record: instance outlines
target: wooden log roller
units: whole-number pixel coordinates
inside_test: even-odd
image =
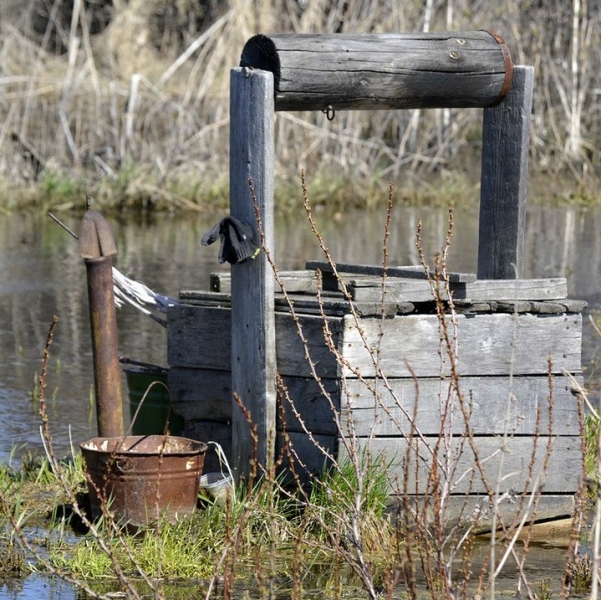
[[[240,66],[270,71],[274,75],[275,111],[310,110],[440,108],[488,107],[502,102],[509,90],[512,78],[512,62],[509,50],[502,38],[493,32],[481,30],[449,33],[345,34],[319,35],[296,34],[256,35],[248,40],[242,51]]]

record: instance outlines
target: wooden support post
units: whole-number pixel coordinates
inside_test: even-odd
[[[276,371],[274,299],[274,277],[264,251],[256,257],[232,266],[231,290],[232,343],[231,369],[232,373],[232,391],[237,394],[248,411],[258,436],[258,445],[256,457],[250,426],[247,419],[234,400],[232,415],[232,462],[237,480],[243,479],[248,475],[252,459],[267,467],[273,462],[276,413],[275,375]],[[253,225],[257,223],[249,182],[252,179],[261,219],[265,245],[273,258],[274,240],[273,209],[274,205],[274,89],[272,73],[244,68],[236,68],[231,71],[230,90],[230,210],[232,216]]]
[[[480,218],[479,222],[478,279],[516,279],[522,276],[525,210],[527,194],[528,152],[534,73],[533,66],[515,66],[513,72],[513,82],[507,98],[497,106],[484,109],[483,125]]]

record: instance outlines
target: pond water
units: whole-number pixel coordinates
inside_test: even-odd
[[[85,267],[75,240],[48,216],[0,215],[0,424],[0,461],[17,460],[24,448],[40,453],[39,418],[32,396],[36,374],[40,371],[46,335],[54,314],[59,318],[51,348],[46,393],[48,399],[51,429],[58,452],[69,453],[71,441],[76,444],[95,435],[96,425],[92,396],[93,381]],[[201,235],[223,215],[155,215],[150,218],[133,214],[109,219],[118,250],[116,266],[124,274],[141,281],[154,290],[177,298],[181,289],[208,289],[210,273],[227,268],[217,262],[218,246],[201,246]],[[601,212],[581,209],[532,207],[527,216],[524,277],[567,277],[570,297],[588,301],[587,315],[601,308]],[[316,214],[322,236],[336,261],[381,265],[385,209],[381,211]],[[419,264],[414,237],[418,220],[423,221],[423,247],[430,258],[445,241],[448,215],[446,210],[426,208],[395,208],[388,246],[389,265]],[[117,312],[120,354],[143,362],[166,365],[166,329],[128,305]],[[302,268],[307,260],[322,259],[317,243],[301,208],[298,215],[276,221],[276,261],[280,269]],[[452,271],[476,272],[478,223],[477,210],[456,211],[449,266]],[[584,360],[589,378],[596,378],[595,367],[599,343],[588,318],[584,317]],[[62,220],[74,231],[79,229],[80,217],[60,215]]]
[[[85,267],[75,240],[47,216],[0,215],[0,425],[0,461],[18,463],[24,449],[41,454],[40,422],[33,396],[35,378],[40,370],[47,332],[54,315],[60,317],[51,348],[46,392],[53,440],[58,454],[69,454],[71,446],[97,435],[92,395],[93,378]],[[182,289],[208,289],[210,272],[225,270],[217,261],[217,246],[202,247],[201,237],[222,215],[154,215],[150,217],[133,214],[109,219],[118,250],[116,265],[121,272],[161,293],[176,297]],[[586,300],[589,304],[584,321],[584,362],[588,381],[598,381],[596,370],[599,342],[588,317],[601,308],[601,283],[599,279],[601,255],[601,211],[566,208],[530,208],[527,215],[524,278],[567,277],[570,297]],[[335,261],[380,264],[385,215],[384,209],[372,212],[355,212],[315,215],[324,239]],[[414,238],[418,221],[423,221],[423,245],[428,258],[445,243],[448,216],[446,210],[426,208],[395,208],[388,244],[388,265],[411,265],[419,262]],[[159,365],[166,365],[166,329],[127,305],[118,312],[120,355]],[[283,270],[302,268],[307,260],[322,259],[317,241],[311,231],[301,208],[298,215],[276,221],[276,264]],[[478,223],[477,210],[457,211],[448,268],[464,272],[476,272]],[[36,575],[22,581],[0,585],[0,598],[23,599],[44,596],[64,599],[78,597],[70,587]],[[536,562],[545,578],[562,570],[563,549]],[[79,230],[80,216],[59,215],[73,231]]]

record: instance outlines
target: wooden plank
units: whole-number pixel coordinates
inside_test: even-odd
[[[328,456],[336,458],[338,451],[338,440],[336,435],[319,435],[309,436],[305,433],[295,432],[290,432],[285,435],[279,434],[276,440],[276,456],[283,458],[279,472],[285,472],[293,468],[303,484],[309,481],[309,475],[316,476],[323,474],[326,468],[330,467],[332,463]]]
[[[410,312],[409,303],[399,303],[367,301],[356,302],[352,301],[352,311],[351,303],[340,293],[326,293],[318,297],[301,294],[288,294],[288,299],[276,294],[275,305],[277,310],[289,312],[290,308],[289,300],[291,301],[296,313],[304,315],[324,315],[328,317],[342,316],[350,313],[354,310],[359,316],[393,316],[399,312]]]
[[[232,430],[231,423],[218,422],[207,420],[201,420],[188,424],[188,427],[181,433],[186,437],[206,442],[213,442],[219,444],[222,448],[231,466],[232,463]],[[209,444],[209,449],[206,454],[203,469],[204,473],[225,471],[218,458],[213,444]]]
[[[230,422],[232,415],[232,405],[231,372],[227,371],[191,368],[170,367],[168,377],[168,382],[173,411],[187,421],[206,420]]]
[[[417,382],[409,378],[384,381],[348,379],[343,387],[340,412],[342,432],[348,435],[353,434],[361,437],[410,435],[415,430],[424,435],[436,435],[442,430],[451,428],[457,435],[467,430],[461,404],[456,394],[449,395],[450,381],[437,378],[422,378]],[[563,376],[554,377],[551,386],[547,375],[533,376],[461,377],[460,388],[471,431],[477,435],[498,435],[506,431],[521,435],[528,434],[579,435],[580,429],[576,398],[571,394],[569,381]],[[550,396],[552,411],[549,415]]]
[[[241,409],[235,403],[232,410],[232,450],[234,461],[232,466],[238,479],[246,477],[249,473],[251,458],[268,467],[273,461],[276,414],[276,397],[275,386],[276,362],[273,273],[265,254],[263,251],[255,258],[231,266],[232,325],[232,392],[237,394],[247,410],[258,435],[258,448],[254,448],[250,433],[251,425]],[[252,179],[265,247],[274,258],[274,89],[272,73],[242,68],[231,70],[230,83],[230,215],[257,227],[257,219],[249,184]]]
[[[349,379],[344,386],[341,401],[338,381],[325,379],[320,384],[311,378],[285,377],[284,382],[288,390],[288,397],[280,393],[278,404],[283,407],[286,430],[300,432],[305,431],[299,419],[310,432],[335,435],[338,431],[332,406],[340,417],[342,432],[362,436],[385,436],[408,435],[414,427],[425,435],[436,435],[441,429],[441,398],[446,399],[449,383],[436,379],[421,379],[418,385],[411,379],[390,379],[387,388],[383,382],[379,382],[377,403],[373,391],[361,380]],[[579,427],[576,401],[570,390],[568,381],[560,376],[552,380],[552,416],[549,420],[549,380],[544,376],[516,377],[511,381],[506,377],[465,377],[460,382],[466,405],[471,404],[470,427],[475,434],[500,434],[505,426],[513,433],[522,435],[540,433],[559,435],[578,435]],[[174,412],[189,421],[206,419],[226,422],[231,420],[231,389],[229,372],[194,369],[170,368],[169,383]],[[456,433],[464,430],[464,424],[459,401],[455,400],[451,411]],[[281,415],[278,410],[278,422],[281,429]],[[331,400],[320,389],[322,384]],[[540,417],[537,423],[537,412],[540,408]],[[373,386],[375,381],[367,380]]]
[[[542,302],[532,301],[530,308],[531,312],[537,314],[560,314],[566,312],[566,307],[562,303],[556,302]]]
[[[185,305],[177,305],[168,310],[168,363],[170,367],[194,367],[229,371],[231,367],[231,313],[228,309],[203,306]],[[301,327],[316,374],[321,377],[334,378],[339,374],[338,362],[325,343],[324,321],[321,316],[301,315],[297,323],[289,313],[275,313],[276,346],[278,365],[278,372],[283,375],[310,377],[312,373],[312,368],[305,355],[305,349],[296,326]],[[332,337],[332,344],[338,348],[341,329],[341,318],[329,317],[328,322]]]
[[[317,434],[338,435],[338,430],[334,419],[340,408],[340,391],[337,379],[322,379],[319,383],[311,378],[283,376],[283,381],[288,393],[278,393],[278,428],[293,432],[302,432],[307,429]],[[231,375],[229,371],[220,371],[204,369],[172,367],[169,371],[169,387],[174,412],[188,421],[202,420],[231,422],[232,406]]]
[[[582,316],[578,314],[548,315],[524,314],[496,314],[457,315],[459,372],[462,376],[475,375],[546,374],[548,370],[548,358],[552,358],[554,372],[560,373],[563,368],[573,373],[579,373],[581,369]],[[346,367],[342,370],[345,377],[355,377],[357,372],[365,377],[374,377],[376,370],[374,363],[379,344],[378,366],[389,377],[436,377],[450,372],[448,356],[442,365],[439,353],[440,339],[439,319],[434,315],[407,315],[386,319],[361,319],[358,324],[351,315],[345,316],[341,348],[346,362],[356,370]],[[452,328],[449,315],[447,323]]]
[[[275,310],[281,312],[290,312],[289,299],[294,307],[295,311],[304,314],[335,316],[341,316],[350,312],[348,303],[339,292],[326,292],[318,297],[303,293],[288,293],[286,299],[283,294],[279,292],[275,294],[274,303]],[[180,293],[180,299],[185,300],[186,304],[197,306],[216,307],[227,308],[231,307],[231,298],[228,293],[205,291],[185,290]],[[361,314],[381,314],[381,305],[376,309],[376,304],[372,302],[354,303],[355,310]],[[393,314],[397,312],[393,307],[387,306],[385,310]]]
[[[308,431],[321,435],[338,435],[337,417],[340,412],[340,392],[338,380],[332,379],[322,379],[318,382],[311,378],[285,377],[284,382],[288,394],[280,393],[278,400],[282,412],[278,414],[278,429],[290,432],[304,433]]]
[[[567,296],[567,283],[565,279],[547,280],[483,280],[470,283],[449,283],[448,286],[441,282],[437,286],[441,300],[448,300],[449,290],[458,305],[466,306],[467,303],[504,302],[531,301],[537,304],[528,304],[528,310],[544,314],[566,312],[566,305],[558,302],[551,303],[551,300],[564,300]],[[433,289],[429,282],[398,278],[383,280],[368,277],[358,278],[352,277],[347,283],[354,301],[360,303],[382,303],[383,295],[385,303],[420,302],[432,302],[435,298]]]
[[[508,301],[506,302],[498,302],[496,308],[497,312],[514,314],[530,312],[531,307],[531,303],[527,301]]]
[[[369,302],[382,304],[383,295],[385,304],[409,302],[432,302],[435,298],[430,282],[426,280],[400,278],[386,279],[383,283],[381,278],[365,276],[366,277],[352,277],[347,281],[354,301],[361,303]],[[442,299],[448,299],[448,292],[442,284],[440,294]]]
[[[167,315],[168,324],[167,331],[167,359],[170,367],[199,367],[207,369],[231,370],[231,312],[229,308],[197,306],[180,304],[169,308]]]
[[[582,316],[578,314],[544,315],[499,313],[476,315],[458,315],[460,375],[507,375],[510,370],[510,360],[514,352],[514,374],[547,374],[547,356],[553,356],[555,372],[561,372],[562,367],[573,373],[580,373]],[[435,377],[448,370],[448,365],[440,366],[438,318],[434,315],[409,314],[388,319],[361,319],[360,323],[369,347],[375,347],[383,327],[381,366],[388,377],[410,377],[409,364],[420,377]],[[171,367],[197,367],[222,370],[231,369],[230,328],[230,311],[226,309],[186,305],[179,305],[170,309],[168,316],[168,362]],[[289,314],[276,313],[276,343],[279,372],[284,375],[308,377],[312,374],[294,319]],[[366,348],[352,316],[348,315],[344,318],[344,340],[340,341],[340,318],[329,318],[333,344],[341,349],[345,357],[367,377],[374,376],[373,360]],[[337,377],[339,372],[336,358],[325,344],[323,319],[319,316],[301,315],[299,321],[318,375],[322,377]],[[353,376],[347,367],[344,375]]]
[[[468,315],[480,313],[487,313],[496,312],[498,304],[494,301],[486,301],[456,300],[454,303],[454,309],[457,314],[464,314]]]
[[[532,311],[532,305],[526,302],[538,302],[536,312],[545,312],[546,308],[544,304],[553,301],[564,309],[559,312],[578,312],[586,307],[586,302],[567,299],[567,280],[563,278],[546,278],[540,279],[480,280],[464,282],[450,282],[449,287],[455,301],[479,302],[492,300],[498,303],[513,302],[525,302],[525,308],[517,312]],[[425,302],[433,300],[432,288],[428,280],[398,276],[388,277],[383,281],[381,275],[344,275],[343,279],[350,290],[353,299],[356,303],[363,304],[381,303],[383,284],[386,294],[386,303]],[[286,290],[299,306],[312,306],[318,304],[318,299],[309,295],[317,292],[315,271],[291,271],[280,274]],[[229,295],[231,288],[231,279],[229,274],[213,273],[211,277],[212,292],[184,290],[180,292],[180,299],[196,303],[205,302],[217,305],[229,306]],[[327,310],[347,308],[336,281],[336,291],[323,293],[323,304]],[[284,304],[282,299],[276,294],[276,306]],[[441,290],[441,298],[447,299],[447,290]],[[549,312],[558,312],[549,305]],[[330,306],[331,301],[339,304]],[[308,294],[301,297],[297,294]]]
[[[315,294],[317,291],[317,277],[315,271],[306,270],[304,271],[283,271],[278,273],[278,277],[287,293],[311,293]],[[227,273],[211,273],[210,278],[210,288],[212,292],[231,293],[231,276],[228,271]],[[277,281],[274,285],[277,293],[281,288]]]
[[[538,498],[535,515],[526,512],[526,508],[528,497],[524,505],[514,496],[504,498],[498,503],[497,510],[504,525],[508,527],[519,523],[524,516],[528,516],[528,522],[550,520],[565,517],[571,517],[574,513],[575,504],[573,491],[568,493],[560,494],[546,494],[543,489],[543,494]],[[457,495],[448,498],[444,508],[444,516],[447,527],[459,525],[463,531],[470,521],[477,525],[476,529],[477,533],[489,533],[492,525],[492,512],[490,503],[486,495]],[[416,497],[412,496],[405,498],[392,495],[390,499],[390,512],[397,521],[406,510],[407,501],[413,510],[418,510],[427,524],[434,524],[433,498]],[[499,520],[495,523],[499,528]]]
[[[468,299],[473,301],[492,300],[499,302],[506,301],[515,301],[526,300],[539,301],[558,300],[567,298],[567,280],[563,278],[550,278],[548,279],[485,279],[453,286],[453,297],[457,299]]]
[[[336,269],[341,274],[347,274],[368,275],[381,277],[384,273],[384,267],[376,265],[364,265],[344,263],[336,263]],[[422,280],[426,280],[428,277],[421,266],[389,266],[386,269],[386,277],[398,277]],[[464,273],[452,272],[447,274],[449,282],[472,282],[477,280],[475,274],[469,273]],[[333,273],[333,266],[327,262],[319,261],[306,261],[305,269],[318,269],[324,273]]]
[[[569,299],[564,300],[560,303],[566,308],[566,312],[577,312],[575,313],[582,312],[586,308],[588,304],[586,301],[581,300]]]
[[[506,99],[497,106],[485,109],[483,123],[481,192],[479,226],[478,279],[519,279],[522,275],[526,200],[527,196],[528,155],[534,73],[533,66],[514,67],[512,87]]]
[[[339,365],[335,356],[326,343],[326,336],[331,338],[329,342],[335,348],[339,348],[342,323],[341,318],[332,317],[328,319],[329,334],[324,331],[324,319],[319,316],[303,315],[299,317],[298,324],[290,314],[277,313],[276,318],[276,339],[278,362],[278,372],[282,375],[288,375],[302,377],[310,377],[315,373],[318,377],[329,378],[337,378],[340,373]],[[297,324],[301,327],[304,342],[297,329]],[[308,352],[310,360],[307,359],[306,352]]]
[[[502,98],[511,80],[511,61],[507,47],[499,37],[484,31],[462,31],[464,32],[372,34],[324,34],[318,35],[296,34],[258,35],[248,40],[242,52],[241,65],[274,72],[276,84],[276,110],[322,110],[330,106],[334,109],[381,109],[463,107],[479,107],[490,106]]]
[[[231,308],[231,282],[229,283],[230,291],[226,293],[200,290],[184,290],[180,291],[179,297],[181,301],[187,304],[200,305],[225,308]]]
[[[473,302],[492,300],[499,302],[524,300],[539,301],[561,300],[567,298],[567,280],[563,278],[552,278],[548,279],[506,280],[480,280],[468,282],[449,282],[448,287],[443,283],[439,283],[441,290],[440,295],[442,299],[448,299],[448,289],[452,292],[453,298],[459,300],[469,300]],[[386,302],[419,302],[432,301],[434,297],[432,287],[428,281],[410,279],[403,277],[396,277],[386,278],[383,282],[381,276],[350,277],[346,283],[350,286],[354,301],[360,302],[374,302],[381,301],[384,287]]]
[[[501,492],[512,492],[534,488],[528,476],[529,468],[532,461],[534,477],[540,476],[545,493],[553,494],[576,492],[582,475],[582,458],[580,436],[568,437],[560,436],[551,438],[551,454],[546,472],[543,477],[543,463],[549,436],[542,436],[537,440],[530,436],[509,438],[505,447],[501,438],[493,437],[474,437],[480,462],[489,485],[494,489],[498,479],[503,478],[500,487]],[[383,438],[358,438],[359,452],[368,451],[375,458],[383,457],[390,465],[388,470],[392,489],[401,493],[405,490],[409,493],[426,494],[428,490],[428,477],[434,463],[432,455],[438,437],[426,438],[425,442],[421,440],[413,440],[411,450],[407,438]],[[469,482],[476,464],[473,452],[466,438],[454,437],[447,452],[453,470],[447,469],[448,476],[439,469],[441,481],[448,483],[452,494],[485,493],[487,488],[478,473]],[[445,450],[443,446],[439,447],[438,461],[443,464]],[[339,444],[339,458],[347,456],[344,445]],[[407,465],[406,478],[403,465]]]

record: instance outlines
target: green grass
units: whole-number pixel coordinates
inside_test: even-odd
[[[100,538],[88,533],[75,542],[62,536],[44,541],[48,552],[47,564],[37,562],[36,570],[54,570],[88,583],[115,579],[115,563],[127,578],[138,581],[142,574],[152,579],[177,580],[207,580],[218,570],[227,571],[228,560],[236,562],[236,577],[254,572],[256,563],[271,564],[274,553],[278,556],[277,565],[269,567],[285,578],[302,564],[306,577],[313,576],[314,566],[323,578],[325,565],[330,565],[329,577],[335,577],[333,558],[337,550],[330,535],[332,528],[343,534],[356,499],[358,477],[352,464],[346,461],[339,470],[327,472],[315,486],[307,504],[283,492],[280,481],[261,480],[251,490],[237,489],[235,500],[224,507],[207,503],[190,518],[176,523],[160,522],[134,534],[122,532],[118,535],[106,524],[99,523]],[[387,490],[385,467],[378,463],[362,464],[360,468],[365,468],[363,483],[365,500],[361,502],[358,514],[362,527],[369,532],[369,545],[375,549],[377,539],[383,542],[382,532],[388,528],[385,512]],[[43,465],[36,476],[24,475],[24,479],[38,481],[38,490],[56,482]],[[68,478],[74,489],[81,489],[82,474],[78,466],[72,466]],[[60,517],[50,515],[46,497],[47,528],[58,527]],[[223,556],[231,556],[225,562],[218,566]],[[342,516],[341,523],[336,524],[336,515]]]
[[[584,420],[584,432],[585,454],[585,466],[586,472],[589,477],[594,477],[596,474],[598,451],[599,453],[598,441],[600,422],[598,417],[590,413],[585,415]]]
[[[152,530],[136,535],[125,535],[120,540],[116,539],[109,542],[112,558],[101,547],[97,539],[88,535],[74,545],[66,546],[61,542],[51,549],[50,564],[58,570],[69,574],[79,579],[88,581],[114,577],[114,561],[116,560],[126,576],[136,578],[140,576],[139,569],[148,576],[155,578],[160,576],[169,579],[203,579],[212,575],[216,553],[222,552],[224,526],[223,517],[217,519],[212,513],[220,512],[210,509],[200,512],[191,519],[174,524],[163,523],[158,531]],[[135,559],[135,563],[131,559],[132,555]]]

